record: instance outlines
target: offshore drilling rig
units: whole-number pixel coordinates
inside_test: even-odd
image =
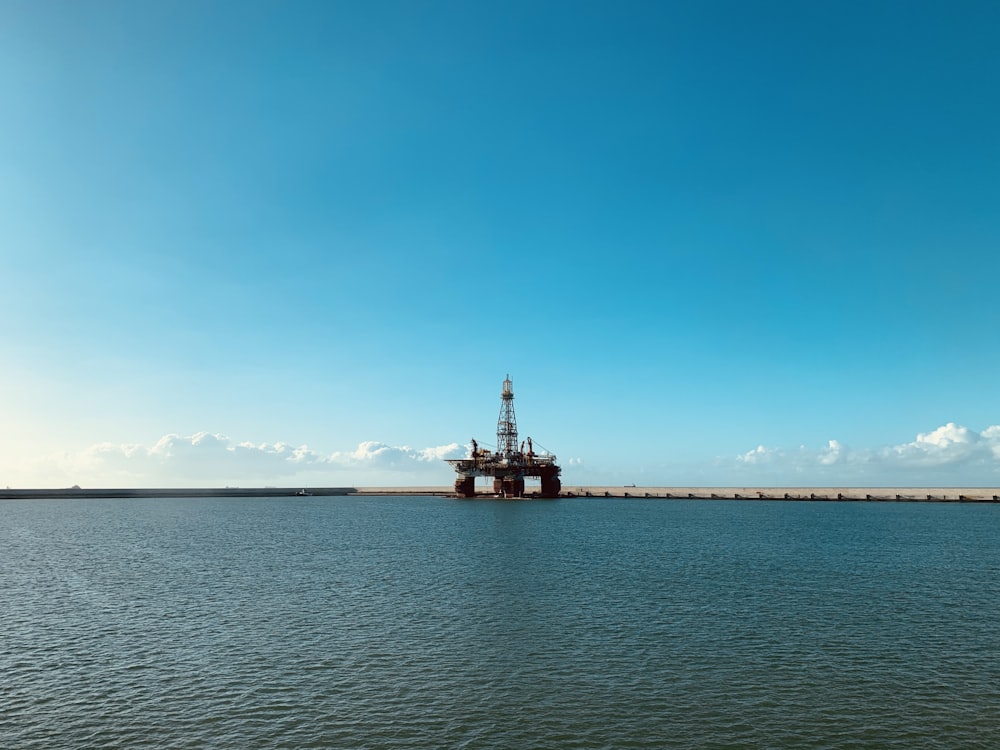
[[[555,462],[556,456],[546,453],[542,455],[535,454],[531,437],[526,438],[527,452],[523,441],[519,446],[513,399],[512,382],[508,374],[503,383],[501,407],[497,427],[497,443],[495,452],[480,447],[474,438],[471,444],[471,454],[469,458],[448,460],[458,475],[455,482],[455,490],[458,497],[469,498],[475,497],[475,477],[493,477],[494,494],[508,498],[523,497],[526,477],[537,477],[541,480],[540,496],[546,498],[558,497],[561,487],[560,477],[561,469]]]

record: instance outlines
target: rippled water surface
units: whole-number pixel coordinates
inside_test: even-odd
[[[682,747],[841,748],[997,748],[1000,739],[1000,507],[973,505],[577,499],[545,502],[459,501],[435,497],[0,501],[0,748],[659,748]]]

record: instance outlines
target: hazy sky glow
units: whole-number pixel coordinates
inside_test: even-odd
[[[1000,485],[1000,306],[996,301],[1000,262],[1000,6],[993,2],[66,2],[0,2],[0,486],[449,484],[453,476],[440,458],[460,454],[471,437],[493,443],[502,378],[512,374],[520,432],[560,455],[566,484]]]

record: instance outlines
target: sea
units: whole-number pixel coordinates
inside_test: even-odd
[[[574,498],[549,501],[350,496],[346,497],[0,500],[0,748],[15,749],[101,748],[1000,748],[1000,505]]]

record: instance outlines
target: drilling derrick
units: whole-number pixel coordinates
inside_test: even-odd
[[[497,431],[497,451],[509,460],[517,451],[517,430],[513,404],[514,397],[512,387],[512,382],[508,375],[503,384],[501,408],[498,420]]]
[[[448,460],[457,473],[455,491],[459,497],[471,498],[475,496],[475,477],[493,477],[493,490],[496,495],[509,498],[523,497],[526,477],[539,478],[541,483],[540,497],[557,498],[561,489],[560,468],[555,462],[556,456],[546,453],[536,455],[531,437],[526,438],[528,450],[524,452],[524,443],[519,443],[513,403],[514,397],[510,375],[504,380],[501,396],[501,407],[498,419],[496,452],[480,448],[476,440],[472,440],[471,454],[469,458]]]

